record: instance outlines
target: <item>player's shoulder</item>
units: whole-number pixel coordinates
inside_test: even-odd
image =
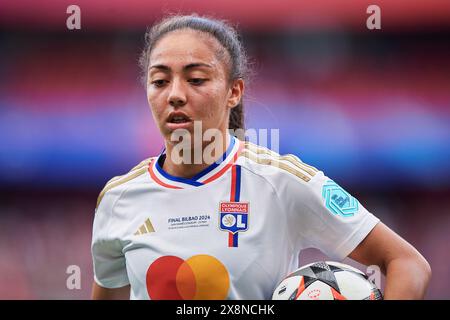
[[[287,179],[291,178],[306,183],[310,182],[315,176],[321,172],[320,170],[304,162],[297,156],[293,154],[285,154],[281,155],[278,153],[265,147],[249,142],[244,142],[244,146],[240,155],[243,160],[240,161],[242,166],[257,175],[262,176],[267,179]]]
[[[157,157],[149,157],[133,167],[126,174],[113,177],[107,182],[101,191],[97,199],[96,209],[107,193],[120,193],[120,189],[126,188],[131,184],[135,182],[141,176],[147,172],[149,164],[152,160]]]

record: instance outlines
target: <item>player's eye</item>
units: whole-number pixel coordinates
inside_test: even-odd
[[[194,85],[198,86],[202,84],[206,81],[207,81],[207,79],[197,78],[191,78],[193,79],[189,79],[188,82]]]
[[[151,82],[152,86],[153,84],[154,86],[160,88],[158,87],[162,87],[168,82],[167,80],[159,79],[157,80],[155,80]]]

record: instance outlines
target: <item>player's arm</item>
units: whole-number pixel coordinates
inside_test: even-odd
[[[121,188],[114,188],[104,193],[103,199],[99,197],[98,204],[94,218],[91,247],[93,264],[94,278],[91,297],[96,300],[105,299],[130,299],[130,289],[126,266],[126,260],[123,251],[123,247],[120,235],[116,234],[112,235],[111,230],[117,230],[119,228],[114,219],[113,211],[113,207],[121,193]]]
[[[425,295],[427,287],[431,277],[431,270],[430,266],[426,260],[414,247],[385,225],[379,222],[363,241],[359,244],[349,257],[365,265],[377,265],[386,276],[386,282],[384,295],[384,299],[397,299],[401,300],[412,299],[423,299]]]
[[[124,286],[125,287],[110,289],[99,286],[94,280],[92,291],[92,299],[95,300],[128,300],[130,296],[130,285]]]

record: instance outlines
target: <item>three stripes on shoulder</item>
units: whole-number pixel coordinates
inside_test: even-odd
[[[115,187],[120,185],[137,177],[141,175],[147,171],[148,167],[147,167],[150,162],[153,158],[154,157],[150,157],[150,158],[144,160],[137,165],[128,172],[127,174],[119,176],[114,177],[108,181],[103,189],[99,195],[97,201],[96,208],[98,207],[103,197],[106,193],[108,191]]]
[[[318,170],[314,167],[304,163],[299,158],[294,155],[290,154],[284,155],[282,156],[275,152],[267,148],[262,147],[257,145],[250,142],[245,142],[245,147],[243,150],[241,155],[255,162],[260,164],[273,166],[279,168],[288,172],[307,182],[308,182],[317,174]]]

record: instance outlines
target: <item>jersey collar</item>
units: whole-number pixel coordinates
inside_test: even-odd
[[[230,135],[230,143],[224,154],[215,162],[190,179],[173,176],[164,171],[161,164],[166,155],[164,151],[157,157],[152,159],[148,169],[151,179],[161,186],[172,189],[183,189],[191,187],[198,187],[204,185],[217,179],[225,173],[234,163],[237,159],[243,147],[243,142],[239,140],[235,137]]]

